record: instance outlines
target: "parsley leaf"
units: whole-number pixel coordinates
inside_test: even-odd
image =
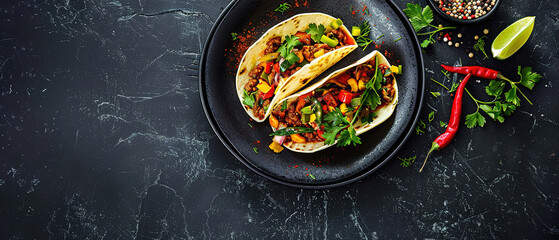
[[[331,145],[335,142],[337,134],[343,129],[346,127],[344,126],[335,126],[333,127],[327,127],[326,126],[325,131],[322,136],[324,139],[325,137],[325,144],[327,145]]]
[[[513,86],[509,91],[505,93],[505,99],[506,101],[511,103],[517,106],[520,106],[520,99],[517,95],[516,91],[517,87],[515,86]]]
[[[349,127],[351,128],[345,129],[340,133],[340,136],[338,140],[337,146],[342,146],[340,147],[351,145],[349,144],[353,144],[355,147],[357,144],[361,144],[360,138],[357,135],[356,137],[356,132],[354,128],[353,127]]]
[[[500,102],[496,102],[494,107],[492,109],[490,106],[486,105],[480,105],[480,109],[481,109],[486,112],[488,116],[492,118],[494,120],[501,122],[501,123],[504,122],[504,117],[501,116],[501,106]]]
[[[291,36],[285,36],[285,38],[284,45],[283,43],[277,51],[281,53],[279,54],[285,58],[286,58],[289,53],[293,50],[293,48],[303,44],[299,41],[298,42],[299,37],[293,35]]]
[[[253,95],[257,92],[253,92],[250,94],[245,90],[244,89],[243,96],[243,104],[248,106],[253,107],[255,100]]]
[[[430,92],[434,97],[438,97],[442,94],[440,92]]]
[[[257,155],[258,153],[258,148],[256,147],[254,147],[253,150]]]
[[[518,66],[518,74],[521,78],[520,83],[524,86],[531,90],[532,90],[535,84],[536,83],[540,81],[541,77],[541,75],[537,73],[533,72],[531,67],[527,67],[523,68],[520,66]]]
[[[419,45],[423,48],[427,48],[429,45],[430,44],[432,43],[430,40],[426,39]]]
[[[466,120],[465,123],[468,128],[472,128],[476,126],[478,126],[483,127],[486,121],[484,117],[477,111],[475,113],[469,114],[466,116]]]
[[[366,116],[362,118],[361,117],[361,122],[364,124],[373,122],[374,118],[378,116],[377,115],[375,112],[372,112]]]
[[[505,116],[509,116],[516,110],[516,106],[512,104],[508,103],[503,103],[502,106],[502,111]]]
[[[316,42],[319,43],[323,34],[324,34],[325,29],[324,25],[320,24],[318,26],[314,23],[310,23],[308,27],[310,28],[306,30],[306,33],[310,34],[312,39]]]
[[[497,97],[501,95],[503,92],[505,86],[505,82],[500,80],[491,80],[486,88],[485,87],[486,92],[489,96],[493,96]]]
[[[454,82],[451,87],[451,88],[448,92],[448,93],[452,93],[456,91],[459,85],[459,84],[458,82]]]
[[[443,127],[447,127],[448,125],[448,124],[442,121],[439,121],[440,126]]]
[[[300,60],[300,58],[294,53],[291,52],[285,56],[285,61],[282,62],[282,64],[280,64],[280,68],[281,72],[285,72],[285,70],[286,70],[294,64]]]
[[[473,47],[475,51],[480,51],[484,54],[485,58],[483,59],[487,59],[488,57],[488,55],[486,54],[484,46],[485,46],[485,43],[484,38],[487,36],[483,36],[479,38],[478,37],[477,41]]]
[[[238,34],[233,32],[231,33],[232,39],[233,41],[238,39]]]
[[[281,108],[281,111],[285,111],[287,108],[287,101],[284,101]]]
[[[413,164],[416,159],[416,156],[411,157],[403,158],[398,157],[402,162],[399,164],[403,167],[407,167],[411,166],[412,162]]]
[[[429,122],[432,122],[433,121],[435,116],[435,112],[433,111],[432,110],[429,114],[428,118]]]
[[[426,6],[423,10],[419,4],[417,4],[407,3],[407,8],[403,10],[406,15],[408,16],[411,23],[413,27],[416,32],[419,31],[425,27],[429,26],[429,25],[433,20],[433,15],[432,11],[429,6]]]

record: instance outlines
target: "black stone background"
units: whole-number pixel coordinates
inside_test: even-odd
[[[436,116],[423,135],[412,135],[398,155],[404,157],[417,155],[418,161],[409,168],[401,168],[399,159],[394,159],[372,175],[354,184],[327,190],[302,190],[278,185],[256,175],[241,164],[224,148],[211,129],[202,110],[198,89],[198,68],[201,50],[212,24],[229,2],[225,0],[159,1],[50,1],[4,1],[0,6],[0,207],[0,239],[191,239],[400,239],[423,238],[446,239],[557,239],[559,235],[558,156],[559,94],[555,81],[558,77],[559,8],[555,1],[505,1],[491,20],[479,25],[458,27],[465,36],[464,48],[451,48],[439,42],[424,53],[427,78],[443,79],[439,64],[457,64],[490,66],[515,79],[517,65],[531,66],[543,76],[533,91],[524,90],[535,105],[531,106],[523,100],[520,108],[502,124],[489,120],[484,128],[467,129],[462,125],[457,137],[447,149],[434,153],[423,174],[417,173],[431,141],[443,131],[437,122],[448,121],[452,98],[446,93],[436,98],[428,93],[422,111],[423,122],[433,110]],[[467,57],[464,49],[472,46],[471,38],[488,27],[490,40],[509,23],[528,15],[537,16],[533,34],[522,49],[506,61]],[[483,96],[486,81],[474,78],[468,88],[477,96]],[[465,96],[464,113],[475,112],[475,104]],[[439,86],[428,80],[427,91],[443,91]],[[404,8],[406,1],[396,0],[397,5]],[[450,24],[435,16],[436,23]]]

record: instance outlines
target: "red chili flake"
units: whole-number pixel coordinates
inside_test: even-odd
[[[309,176],[309,174],[306,174],[306,176]]]
[[[295,165],[294,168],[298,168],[298,165]]]
[[[384,44],[386,42],[384,41],[383,40],[381,44]]]
[[[291,167],[291,165],[288,165],[288,167]]]
[[[386,16],[387,20],[389,20],[388,16],[387,18]]]
[[[308,170],[308,168],[304,169],[307,170]]]

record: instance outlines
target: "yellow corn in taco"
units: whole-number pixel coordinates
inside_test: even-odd
[[[377,126],[387,120],[394,112],[398,99],[398,90],[396,80],[390,69],[390,65],[386,58],[378,51],[374,51],[351,65],[336,71],[318,82],[293,95],[281,100],[274,108],[269,118],[269,122],[274,132],[274,142],[270,147],[275,151],[281,149],[280,144],[293,151],[307,153],[319,151],[335,144],[342,146],[361,144],[360,140],[357,136]]]
[[[347,55],[357,47],[355,40],[340,19],[321,13],[308,13],[294,16],[278,24],[270,29],[247,50],[240,63],[236,78],[236,89],[242,105],[251,118],[258,122],[264,121],[278,101],[294,93],[324,71]]]

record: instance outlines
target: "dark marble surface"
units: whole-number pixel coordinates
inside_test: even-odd
[[[431,141],[443,130],[437,122],[448,120],[451,98],[447,93],[437,98],[428,95],[421,114],[424,121],[431,110],[436,112],[434,123],[428,124],[426,133],[412,136],[398,155],[402,157],[417,155],[419,161],[405,169],[396,158],[372,175],[356,183],[329,190],[301,190],[278,185],[256,175],[241,164],[224,148],[210,128],[200,104],[197,76],[201,50],[210,28],[227,4],[228,0],[212,1],[44,1],[6,1],[0,5],[0,186],[0,239],[255,239],[401,239],[422,238],[449,239],[559,239],[558,151],[559,95],[555,81],[559,76],[559,7],[555,1],[505,1],[491,20],[480,25],[461,27],[456,31],[466,33],[469,38],[489,27],[491,39],[507,25],[524,16],[537,15],[536,24],[531,38],[521,50],[506,61],[467,57],[463,49],[437,44],[424,52],[427,78],[443,79],[438,64],[478,64],[500,69],[506,76],[516,77],[516,65],[531,66],[542,75],[542,81],[526,95],[534,102],[533,107],[523,101],[522,106],[502,124],[489,121],[484,128],[461,128],[456,139],[448,148],[434,154],[423,173],[417,171]],[[485,82],[474,80],[469,88],[474,94],[482,95]],[[475,104],[465,97],[464,113],[475,111]],[[428,80],[427,91],[441,91],[440,87]],[[406,1],[397,0],[397,5],[404,8]]]

